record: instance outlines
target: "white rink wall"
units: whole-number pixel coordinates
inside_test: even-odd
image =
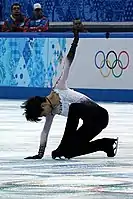
[[[133,89],[133,49],[132,45],[133,43],[133,39],[113,38],[112,39],[94,38],[95,39],[90,38],[86,39],[87,38],[82,38],[79,43],[75,60],[74,61],[72,69],[71,67],[71,72],[69,76],[69,85],[70,87],[79,88],[102,89]]]

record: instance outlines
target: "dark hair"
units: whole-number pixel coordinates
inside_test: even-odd
[[[12,11],[14,6],[19,6],[21,9],[21,5],[19,3],[15,3],[11,5],[11,9]]]
[[[46,98],[44,97],[34,96],[36,97],[32,97],[25,101],[21,106],[21,108],[25,109],[24,110],[24,114],[26,118],[28,121],[37,122],[41,120],[42,119],[39,119],[40,116],[43,109],[42,110],[41,104],[44,102],[46,102]]]

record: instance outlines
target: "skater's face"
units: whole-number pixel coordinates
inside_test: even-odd
[[[44,101],[41,105],[41,106],[43,110],[41,113],[41,117],[44,116],[46,116],[50,114],[52,110],[51,106],[47,100],[45,103]]]

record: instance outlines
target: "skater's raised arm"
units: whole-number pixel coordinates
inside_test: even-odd
[[[74,34],[74,38],[69,51],[65,59],[64,63],[64,67],[63,71],[61,75],[57,81],[54,87],[55,88],[62,89],[66,89],[67,87],[67,81],[69,73],[70,67],[73,61],[75,56],[76,50],[78,44],[79,38],[79,31],[75,29],[73,30]]]

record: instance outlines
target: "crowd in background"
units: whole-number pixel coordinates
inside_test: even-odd
[[[4,32],[43,32],[48,31],[49,25],[49,21],[47,17],[45,17],[43,13],[41,4],[37,3],[36,2],[33,6],[33,13],[31,17],[29,18],[23,15],[23,13],[21,11],[21,5],[18,3],[14,3],[11,7],[11,14],[8,19],[5,20],[1,26],[1,31]]]
[[[49,31],[49,19],[44,15],[41,4],[40,3],[36,3],[33,5],[33,9],[32,16],[30,17],[24,16],[24,15],[21,10],[21,5],[18,3],[14,3],[11,7],[11,13],[9,17],[1,24],[0,28],[0,32],[44,32]],[[79,26],[80,32],[87,32],[87,31],[84,27],[80,19],[76,19],[74,20],[73,21],[73,25]]]

